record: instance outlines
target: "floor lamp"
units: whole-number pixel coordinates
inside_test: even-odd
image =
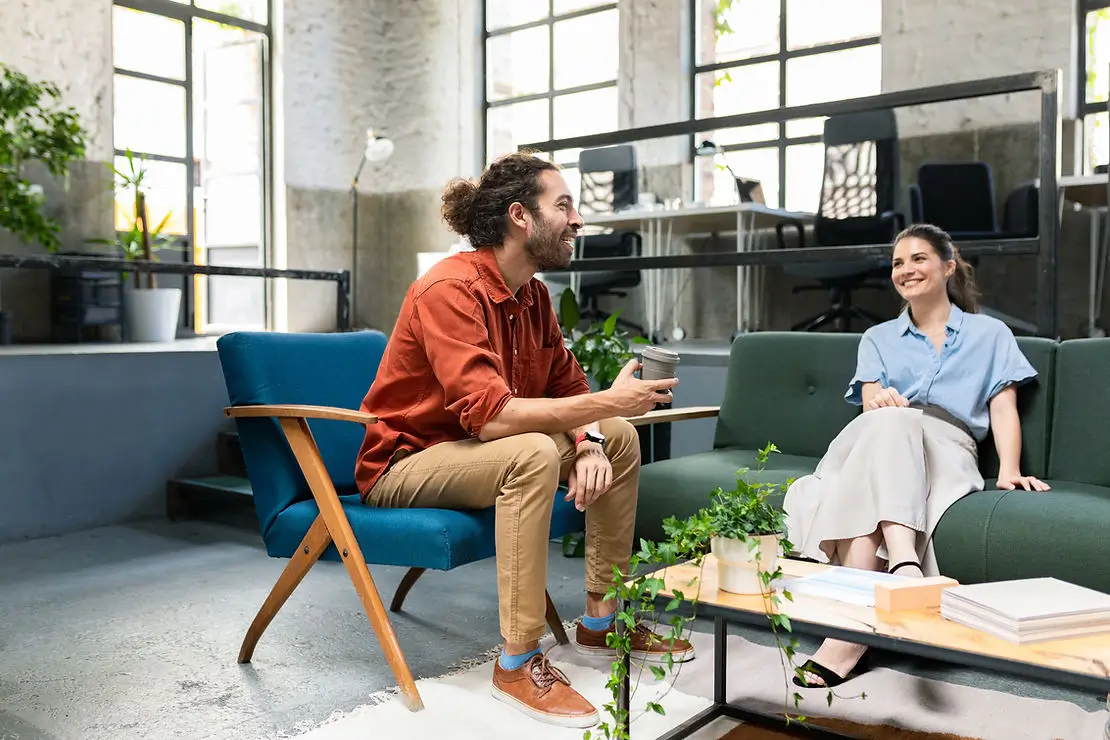
[[[353,179],[350,191],[352,208],[352,258],[350,307],[352,328],[357,320],[358,264],[358,187],[359,177],[364,166],[368,162],[383,162],[391,156],[394,150],[394,145],[391,139],[376,134],[371,127],[366,132],[365,146],[357,169]]]

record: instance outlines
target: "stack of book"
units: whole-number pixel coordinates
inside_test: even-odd
[[[1110,595],[1052,578],[1031,578],[951,587],[944,590],[941,596],[941,613],[942,617],[991,634],[1001,639],[1017,644],[1060,639],[1110,631]]]

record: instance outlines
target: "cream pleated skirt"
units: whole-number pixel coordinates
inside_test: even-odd
[[[788,537],[796,554],[825,563],[838,564],[835,541],[869,535],[884,521],[900,523],[917,531],[917,555],[926,576],[939,574],[932,546],[933,531],[946,510],[963,496],[983,489],[984,481],[978,469],[977,445],[967,430],[940,408],[882,408],[860,414],[834,439],[813,474],[799,478],[790,486],[784,501]],[[881,544],[877,555],[886,561],[888,555]]]

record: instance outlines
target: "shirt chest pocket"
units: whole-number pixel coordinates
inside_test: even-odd
[[[522,358],[522,370],[525,376],[520,383],[523,387],[518,395],[525,397],[542,397],[547,387],[555,350],[554,348],[537,347],[527,351],[526,356]]]

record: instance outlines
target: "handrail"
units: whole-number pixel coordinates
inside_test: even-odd
[[[350,272],[346,270],[333,270],[283,269],[264,267],[245,267],[135,260],[114,257],[62,255],[24,255],[0,254],[0,268],[39,269],[86,269],[116,272],[158,273],[183,275],[230,276],[333,281],[337,283],[337,329],[344,331],[350,329],[349,293],[350,289]]]

